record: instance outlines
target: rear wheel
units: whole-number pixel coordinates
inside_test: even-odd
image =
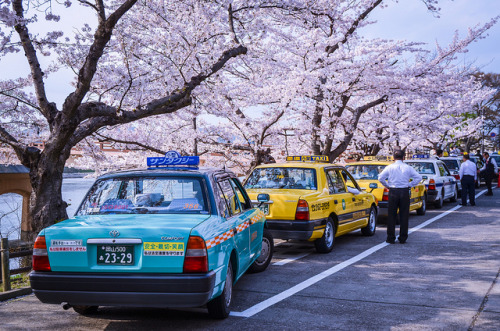
[[[325,229],[324,233],[322,237],[314,241],[315,247],[317,252],[320,253],[329,253],[333,248],[335,240],[335,236],[336,230],[335,225],[332,218],[330,217],[329,217],[326,222]]]
[[[376,228],[376,221],[377,217],[375,208],[371,206],[369,218],[367,226],[361,229],[362,234],[365,236],[372,236],[375,234]]]
[[[229,261],[224,288],[224,289],[221,295],[207,303],[208,312],[211,317],[218,319],[223,319],[229,316],[230,310],[230,306],[232,298],[233,274],[231,261]]]
[[[422,203],[421,207],[416,210],[418,216],[419,215],[425,215],[426,211],[426,203],[427,197],[424,193],[424,195],[422,199]]]
[[[273,237],[271,233],[268,229],[264,228],[261,253],[260,255],[249,268],[248,271],[251,273],[255,273],[264,271],[268,266],[272,259],[274,247]]]
[[[82,315],[89,315],[96,314],[98,310],[98,306],[86,306],[79,305],[75,306],[72,306],[73,310],[79,314]]]

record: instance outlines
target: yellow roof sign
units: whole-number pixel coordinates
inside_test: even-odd
[[[286,161],[307,162],[329,162],[329,157],[327,156],[319,155],[321,156],[316,155],[313,155],[309,156],[287,156]]]

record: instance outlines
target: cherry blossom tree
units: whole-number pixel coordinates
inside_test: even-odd
[[[30,205],[33,233],[57,221],[67,218],[66,205],[61,196],[62,173],[72,147],[102,128],[124,124],[162,114],[175,112],[192,104],[194,90],[212,79],[216,79],[217,72],[233,59],[246,53],[247,49],[233,39],[228,14],[229,2],[202,2],[190,0],[167,3],[156,1],[135,3],[138,0],[80,2],[95,14],[97,23],[94,29],[87,25],[62,41],[62,33],[50,31],[44,38],[30,30],[40,12],[45,12],[47,23],[55,24],[59,17],[52,13],[58,2],[25,2],[21,0],[3,1],[0,9],[0,55],[23,51],[30,68],[29,77],[0,81],[0,91],[2,119],[0,126],[0,142],[11,147],[23,165],[30,169],[30,177],[33,190]],[[74,89],[59,108],[46,94],[45,78],[60,67],[70,68],[75,72]],[[46,66],[40,59],[52,52],[58,55],[57,61]],[[35,137],[46,141],[43,151],[28,145]],[[153,17],[163,20],[165,25],[157,26],[151,24]]]

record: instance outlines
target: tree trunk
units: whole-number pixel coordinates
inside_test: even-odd
[[[50,155],[42,152],[39,162],[30,166],[30,177],[32,188],[33,188],[30,199],[30,213],[32,217],[31,232],[29,236],[33,240],[41,230],[57,222],[68,218],[66,210],[67,204],[62,198],[62,194],[61,190],[63,177],[64,165],[67,159],[63,156],[54,154]]]

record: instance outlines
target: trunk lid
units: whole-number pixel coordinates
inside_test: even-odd
[[[193,228],[208,219],[211,215],[201,215],[171,214],[149,215],[106,215],[78,216],[47,228],[45,232],[49,260],[52,271],[79,272],[146,272],[169,273],[182,273],[186,246],[190,234]]]
[[[299,199],[305,199],[319,195],[321,192],[310,190],[294,190],[272,189],[247,189],[247,192],[254,206],[258,206],[257,198],[258,194],[265,193],[269,194],[271,203],[265,204],[261,207],[266,215],[266,219],[274,220],[294,220]]]

